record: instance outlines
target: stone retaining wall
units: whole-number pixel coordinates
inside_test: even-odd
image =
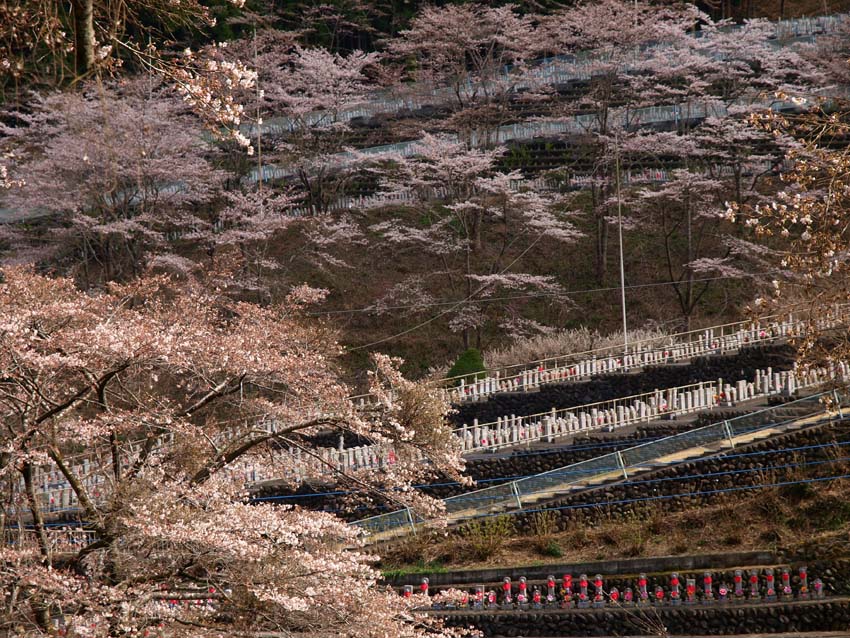
[[[575,505],[588,502],[634,499],[654,495],[707,491],[752,485],[766,480],[777,481],[789,475],[789,471],[771,470],[770,466],[826,458],[825,450],[813,450],[796,459],[792,452],[732,459],[716,458],[694,461],[657,471],[653,476],[659,482],[634,485],[617,485],[547,502],[545,507]],[[477,480],[499,477],[527,476],[559,468],[577,462],[633,446],[636,440],[670,435],[735,416],[738,412],[713,411],[710,415],[701,415],[696,421],[660,423],[641,427],[628,434],[601,434],[579,438],[572,444],[539,454],[518,451],[511,455],[474,459],[468,463],[467,472]],[[269,489],[257,496],[304,494],[301,498],[284,501],[313,509],[333,511],[347,520],[355,520],[386,511],[377,506],[358,506],[354,511],[345,511],[346,495],[310,495],[314,488],[302,486],[297,490]],[[739,449],[734,452],[776,449],[781,446],[798,447],[831,441],[834,433],[850,432],[850,426],[838,425],[793,433]],[[646,504],[615,504],[591,510],[565,510],[557,512],[559,519],[591,522],[605,517],[632,516],[646,510]],[[653,501],[669,512],[719,499],[718,494]],[[421,489],[425,493],[438,498],[446,498],[469,490],[458,485],[440,485],[446,479],[437,477],[435,485]],[[688,475],[750,469],[763,466],[766,473],[751,473],[671,482],[670,478]],[[520,513],[514,516],[518,528],[528,523],[526,516]],[[497,485],[500,481],[488,481],[472,489]],[[591,447],[606,443],[612,446],[603,448]],[[558,528],[563,531],[568,523],[562,522]],[[650,477],[645,475],[634,480],[645,480]]]
[[[554,498],[539,504],[535,508],[563,508],[551,510],[554,514],[558,531],[565,531],[576,524],[585,525],[604,520],[640,517],[650,510],[670,512],[699,507],[725,499],[739,499],[743,492],[715,493],[719,490],[739,488],[783,481],[801,474],[808,476],[837,474],[837,464],[828,464],[798,468],[777,468],[781,466],[835,458],[837,452],[832,447],[778,452],[767,455],[737,456],[743,453],[803,447],[828,443],[850,441],[850,421],[845,421],[789,433],[736,449],[728,457],[722,456],[686,462],[636,477],[634,483],[614,484],[560,498]],[[511,516],[516,527],[521,529],[530,525],[533,513],[517,512]],[[842,456],[850,456],[850,446],[839,448]],[[759,470],[738,474],[721,474],[741,470]],[[649,497],[671,496],[654,500],[640,500]],[[592,502],[594,507],[585,508],[577,507]],[[691,478],[682,477],[709,474],[714,475]]]
[[[850,601],[843,599],[827,600],[737,607],[731,605],[650,608],[644,610],[626,609],[476,613],[455,612],[445,615],[446,623],[452,626],[474,626],[482,630],[485,636],[561,637],[574,636],[653,635],[686,635],[690,634],[715,635],[819,631],[840,631],[850,629]]]

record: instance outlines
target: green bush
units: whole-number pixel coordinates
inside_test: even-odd
[[[483,358],[479,350],[471,348],[462,353],[455,362],[446,375],[450,378],[459,377],[454,384],[459,385],[462,377],[464,383],[468,384],[474,381],[478,378],[484,378],[485,365]]]
[[[462,547],[460,548],[463,553],[477,560],[487,560],[495,555],[515,533],[515,529],[512,519],[505,515],[467,521],[460,529]]]
[[[546,556],[559,557],[562,555],[562,549],[554,537],[558,530],[558,522],[557,515],[551,511],[534,512],[527,528],[528,535],[532,537],[531,544],[539,553]]]

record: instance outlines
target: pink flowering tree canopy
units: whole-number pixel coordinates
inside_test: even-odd
[[[0,464],[4,520],[31,527],[14,546],[4,547],[0,583],[8,603],[3,622],[47,633],[52,619],[61,616],[71,635],[135,635],[147,631],[184,636],[229,635],[262,631],[309,631],[310,635],[385,636],[446,635],[434,623],[411,612],[400,597],[380,591],[369,558],[357,548],[357,534],[333,516],[281,505],[249,503],[246,472],[288,480],[300,460],[302,477],[323,468],[349,488],[434,513],[433,504],[403,488],[432,470],[459,477],[463,466],[458,447],[442,417],[448,405],[432,389],[404,380],[392,359],[376,356],[371,379],[376,402],[366,411],[356,411],[333,367],[340,350],[321,323],[303,321],[300,314],[323,293],[305,286],[294,289],[284,304],[263,307],[234,301],[194,284],[179,287],[164,277],[142,279],[98,293],[81,293],[70,281],[40,276],[26,270],[6,269],[0,287],[0,415],[5,433]],[[338,472],[321,461],[312,437],[328,429],[348,432],[394,448],[396,463],[383,471]],[[46,525],[47,498],[37,477],[46,468],[66,481],[92,539],[76,547],[56,546]]]
[[[31,113],[18,114],[19,125],[4,128],[6,147],[14,151],[13,173],[19,184],[6,192],[3,205],[22,218],[49,215],[64,222],[53,229],[55,247],[66,254],[71,251],[82,267],[85,280],[120,279],[138,275],[144,268],[152,251],[164,252],[167,233],[184,232],[203,223],[196,213],[199,206],[208,205],[219,195],[226,173],[214,167],[215,149],[205,141],[197,120],[173,93],[142,78],[101,89],[92,86],[80,93],[54,93],[35,102]]]
[[[534,256],[534,247],[540,244],[571,245],[581,236],[557,197],[551,198],[534,191],[517,172],[506,173],[498,171],[495,163],[501,151],[469,149],[448,137],[426,135],[410,157],[396,157],[381,170],[382,196],[374,205],[382,208],[401,198],[424,216],[422,223],[413,224],[399,216],[373,225],[371,229],[389,251],[416,251],[429,256],[428,268],[398,283],[381,303],[390,306],[400,301],[417,308],[423,300],[448,292],[461,303],[449,304],[443,312],[452,330],[461,334],[467,344],[472,334],[479,339],[486,324],[496,321],[510,304],[488,303],[487,299],[506,294],[525,293],[552,301],[564,301],[564,291],[552,276],[528,274],[522,267]]]

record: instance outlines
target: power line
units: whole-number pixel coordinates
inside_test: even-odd
[[[470,293],[467,297],[462,300],[455,302],[453,306],[410,328],[393,335],[379,339],[369,343],[354,347],[349,348],[349,351],[355,351],[371,347],[389,341],[417,330],[447,314],[459,306],[468,302],[488,288],[487,284],[482,284],[480,287]],[[524,257],[538,242],[544,236],[545,232],[541,232],[522,252],[501,270],[498,274],[503,275],[518,261]]]
[[[604,292],[619,291],[622,287],[616,286],[555,292],[543,292],[497,297],[490,297],[473,300],[472,295],[464,299],[380,307],[381,311],[401,310],[408,309],[457,305],[467,303],[484,303],[532,298],[559,297],[566,297],[572,295]],[[307,313],[308,316],[339,315],[376,312],[379,308],[373,305],[359,308],[334,310],[318,311]],[[682,281],[665,281],[650,283],[629,285],[624,288],[628,290],[658,287],[678,284]],[[731,279],[740,279],[740,276],[726,275],[713,277],[694,279],[690,281],[697,283]],[[761,275],[768,275],[777,273],[780,271],[771,271]]]

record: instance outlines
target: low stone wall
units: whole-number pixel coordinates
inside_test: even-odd
[[[474,613],[454,612],[443,615],[450,626],[473,626],[483,631],[485,636],[562,637],[575,636],[654,635],[708,635],[755,634],[787,632],[840,631],[850,629],[850,601],[843,599],[771,604],[737,607],[733,605],[663,607],[644,609],[615,609],[595,610]]]
[[[774,371],[791,369],[793,362],[793,351],[787,344],[747,348],[734,355],[695,358],[691,363],[650,367],[638,373],[606,375],[588,381],[543,385],[537,393],[502,393],[480,402],[466,402],[454,406],[457,412],[449,418],[455,425],[472,424],[475,418],[481,423],[492,422],[507,415],[523,416],[545,412],[554,407],[561,409],[645,393],[661,389],[721,378],[730,382],[753,378],[757,370],[772,367]]]
[[[782,561],[776,553],[769,551],[749,551],[745,552],[728,552],[721,554],[696,554],[685,556],[671,556],[616,559],[579,563],[555,563],[523,567],[512,567],[472,570],[459,570],[428,574],[432,593],[450,587],[461,588],[490,583],[500,584],[505,576],[517,583],[521,577],[526,577],[531,584],[543,584],[551,574],[559,581],[564,574],[570,574],[576,577],[582,573],[592,576],[602,574],[609,577],[630,576],[640,573],[655,573],[678,572],[682,574],[687,571],[731,568],[743,565],[776,565]],[[399,589],[406,585],[418,585],[423,576],[405,575],[395,575],[382,581]]]

